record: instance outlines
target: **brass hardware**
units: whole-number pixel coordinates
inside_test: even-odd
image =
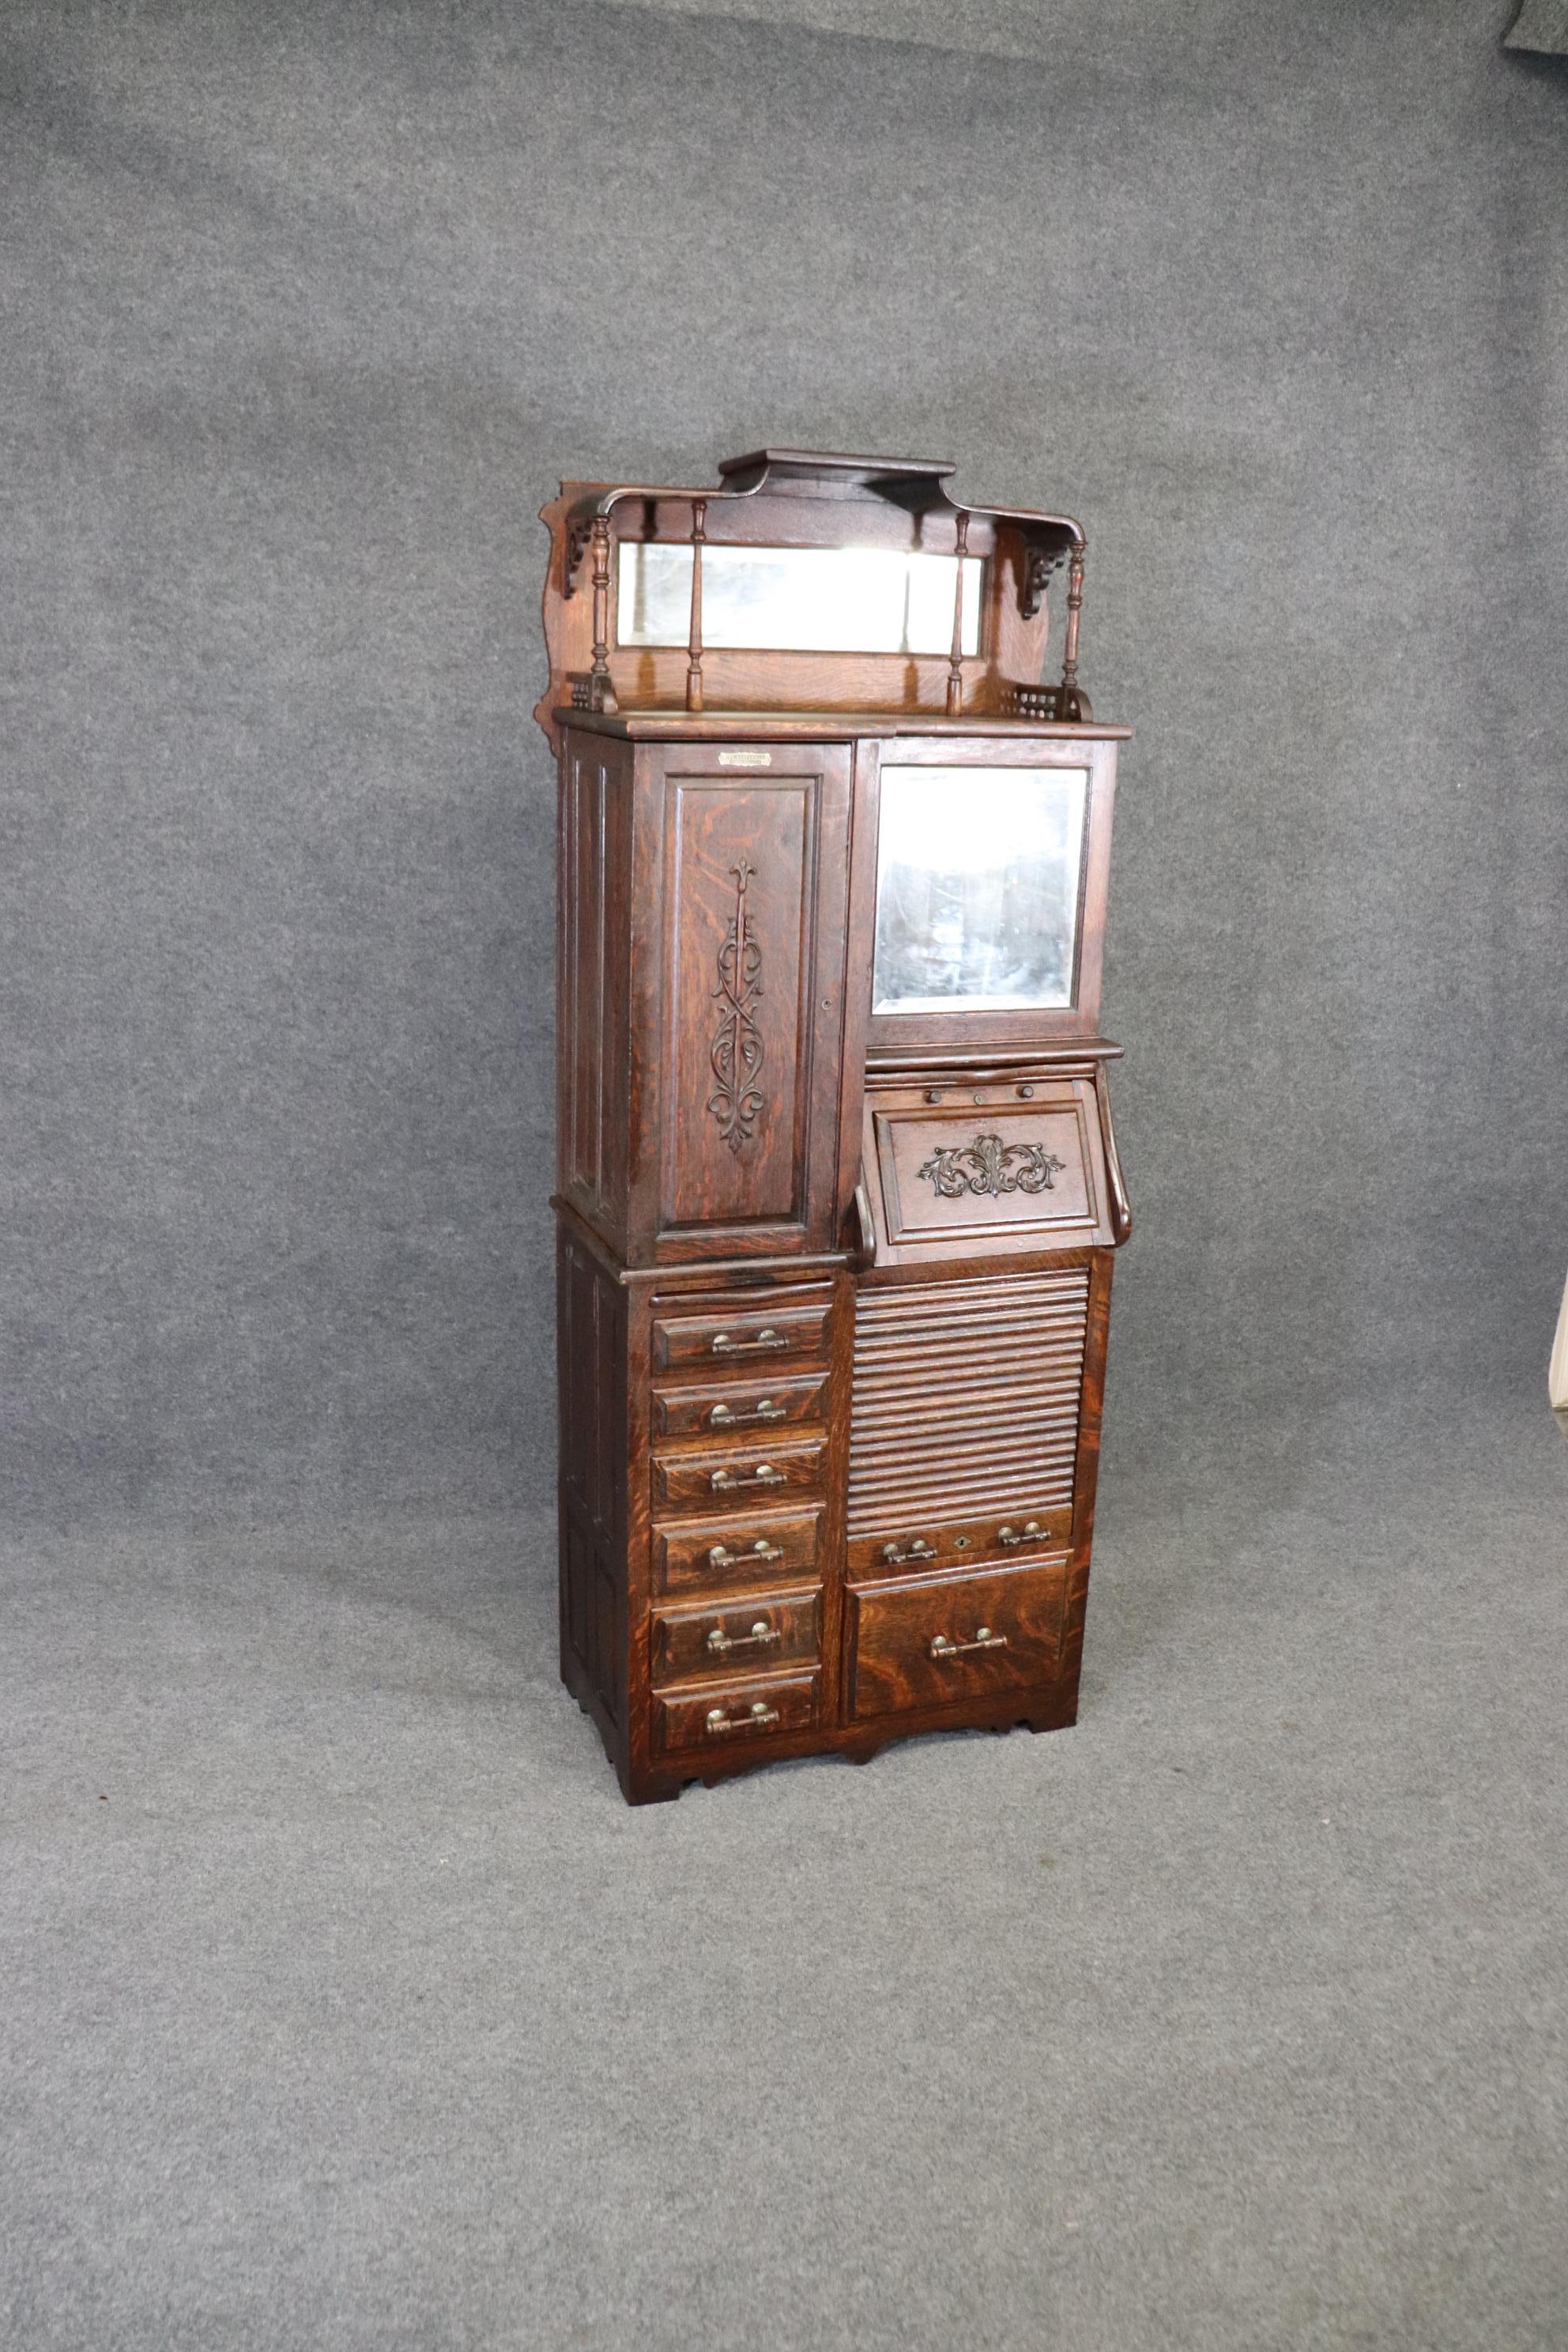
[[[725,1331],[713,1336],[710,1345],[710,1353],[734,1353],[788,1349],[788,1338],[771,1327],[763,1327],[752,1340],[735,1340]]]
[[[931,1640],[929,1655],[934,1660],[952,1659],[973,1652],[1007,1647],[1007,1637],[1004,1634],[994,1634],[987,1626],[980,1626],[972,1640],[954,1643],[944,1633],[938,1633]]]
[[[710,1487],[717,1491],[729,1491],[755,1486],[768,1486],[788,1483],[786,1475],[766,1462],[757,1464],[754,1473],[749,1476],[741,1476],[721,1467],[710,1473]]]
[[[1013,1548],[1028,1541],[1041,1540],[1045,1538],[1046,1530],[1038,1520],[1030,1518],[1020,1532],[1007,1524],[998,1528],[997,1542],[1005,1547]]]
[[[916,1538],[906,1549],[900,1550],[896,1544],[889,1543],[882,1548],[881,1558],[886,1564],[898,1565],[910,1561],[931,1559],[937,1557],[936,1549],[928,1544],[923,1538]]]
[[[709,1566],[716,1570],[721,1570],[737,1563],[742,1557],[741,1553],[731,1551],[721,1543],[710,1548],[708,1554]],[[763,1538],[759,1538],[745,1558],[769,1562],[782,1559],[784,1555],[783,1549],[770,1544]]]
[[[727,1717],[722,1707],[710,1709],[705,1721],[705,1730],[710,1737],[744,1729],[760,1729],[781,1721],[779,1710],[768,1707],[764,1700],[753,1703],[747,1716],[733,1717]]]
[[[742,1637],[731,1637],[724,1633],[722,1620],[711,1629],[707,1637],[706,1647],[710,1652],[720,1654],[752,1646],[767,1646],[778,1643],[782,1637],[780,1631],[764,1619],[752,1623],[749,1635]]]
[[[787,1418],[787,1408],[774,1403],[771,1398],[761,1398],[751,1412],[736,1414],[729,1405],[722,1402],[713,1405],[709,1415],[710,1425],[716,1427],[742,1425],[753,1422],[777,1422]]]

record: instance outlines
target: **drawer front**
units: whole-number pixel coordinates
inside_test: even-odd
[[[788,1580],[816,1567],[821,1514],[814,1510],[779,1518],[735,1517],[684,1528],[657,1528],[654,1539],[655,1589],[669,1592],[763,1584]]]
[[[711,1601],[701,1607],[662,1610],[653,1615],[653,1678],[659,1683],[717,1675],[733,1679],[735,1673],[816,1661],[820,1653],[821,1587],[807,1591],[774,1594],[735,1601]]]
[[[760,1373],[742,1382],[731,1381],[700,1387],[670,1387],[656,1391],[653,1401],[653,1429],[657,1438],[711,1433],[717,1435],[747,1431],[765,1437],[772,1428],[821,1418],[827,1374],[824,1371],[769,1381]]]
[[[1037,1507],[974,1517],[911,1519],[850,1539],[847,1571],[852,1579],[880,1581],[893,1575],[963,1571],[991,1561],[1005,1563],[1011,1556],[1022,1560],[1047,1551],[1064,1549],[1071,1541],[1072,1505],[1043,1503]]]
[[[655,1370],[710,1371],[717,1378],[731,1379],[755,1366],[765,1368],[790,1360],[827,1363],[832,1291],[825,1287],[819,1299],[772,1305],[766,1294],[752,1293],[697,1311],[657,1313],[652,1325],[652,1361]]]
[[[915,1580],[851,1591],[853,1654],[850,1713],[857,1721],[914,1709],[964,1703],[1054,1680],[1058,1670],[1068,1587],[1068,1561],[1059,1559],[957,1577]]]
[[[815,1673],[792,1677],[710,1685],[697,1693],[655,1696],[654,1734],[656,1747],[663,1752],[700,1752],[706,1756],[725,1757],[789,1734],[810,1729],[817,1721],[819,1707],[819,1676]]]
[[[823,1492],[826,1439],[794,1439],[783,1444],[737,1446],[724,1452],[691,1452],[653,1455],[653,1489],[656,1508],[715,1510],[732,1504],[743,1509]]]
[[[879,1092],[867,1102],[865,1162],[879,1181],[887,1241],[895,1247],[962,1255],[964,1248],[1067,1246],[1112,1239],[1105,1224],[1101,1142],[1092,1082],[1041,1083],[1030,1106],[992,1104],[977,1109],[961,1087],[951,1101],[934,1108],[916,1090]]]

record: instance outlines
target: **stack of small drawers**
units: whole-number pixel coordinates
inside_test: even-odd
[[[826,1285],[668,1302],[655,1313],[652,1329],[653,1748],[656,1755],[729,1752],[734,1745],[808,1731],[823,1717],[824,1549],[833,1288]]]

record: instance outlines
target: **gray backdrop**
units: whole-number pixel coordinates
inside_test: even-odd
[[[5,831],[4,1455],[16,1507],[0,1528],[0,2341],[25,2352],[1556,2352],[1568,2341],[1563,1656],[1568,1469],[1542,1373],[1564,1261],[1563,719],[1568,65],[1500,50],[1510,0],[1300,5],[1293,0],[749,0],[736,8],[518,5],[5,8],[0,0]],[[968,496],[1068,507],[1091,532],[1085,676],[1101,712],[1133,720],[1114,865],[1107,1023],[1131,1047],[1117,1093],[1138,1229],[1120,1265],[1082,1718],[1069,1735],[908,1741],[861,1770],[815,1759],[632,1813],[555,1673],[550,1325],[552,774],[535,728],[542,502],[562,473],[687,480],[763,439],[957,457]]]
[[[6,1450],[21,1495],[41,1512],[347,1509],[420,1499],[500,1506],[544,1492],[550,1476],[551,767],[528,713],[540,686],[538,506],[563,473],[690,480],[759,441],[955,457],[963,495],[1068,508],[1091,534],[1085,674],[1100,712],[1133,722],[1115,845],[1107,1025],[1130,1045],[1117,1096],[1138,1230],[1119,1274],[1106,1465],[1183,1458],[1390,1388],[1535,1394],[1568,1252],[1563,1109],[1563,718],[1565,69],[1500,49],[1506,5],[1286,6],[755,0],[702,10],[520,5],[6,11],[5,438]]]

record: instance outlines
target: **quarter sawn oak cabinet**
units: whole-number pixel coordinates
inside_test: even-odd
[[[725,463],[713,489],[569,483],[542,513],[552,541],[543,604],[551,680],[537,712],[559,759],[558,1276],[561,1667],[636,1803],[788,1756],[830,1749],[864,1762],[891,1738],[949,1727],[1059,1727],[1075,1719],[1089,1562],[1112,1257],[1131,1226],[1113,1134],[1099,1003],[1118,728],[1095,723],[1077,675],[1085,538],[1069,518],[955,504],[944,465],[771,450]],[[1060,683],[1045,686],[1049,582],[1066,577]]]

